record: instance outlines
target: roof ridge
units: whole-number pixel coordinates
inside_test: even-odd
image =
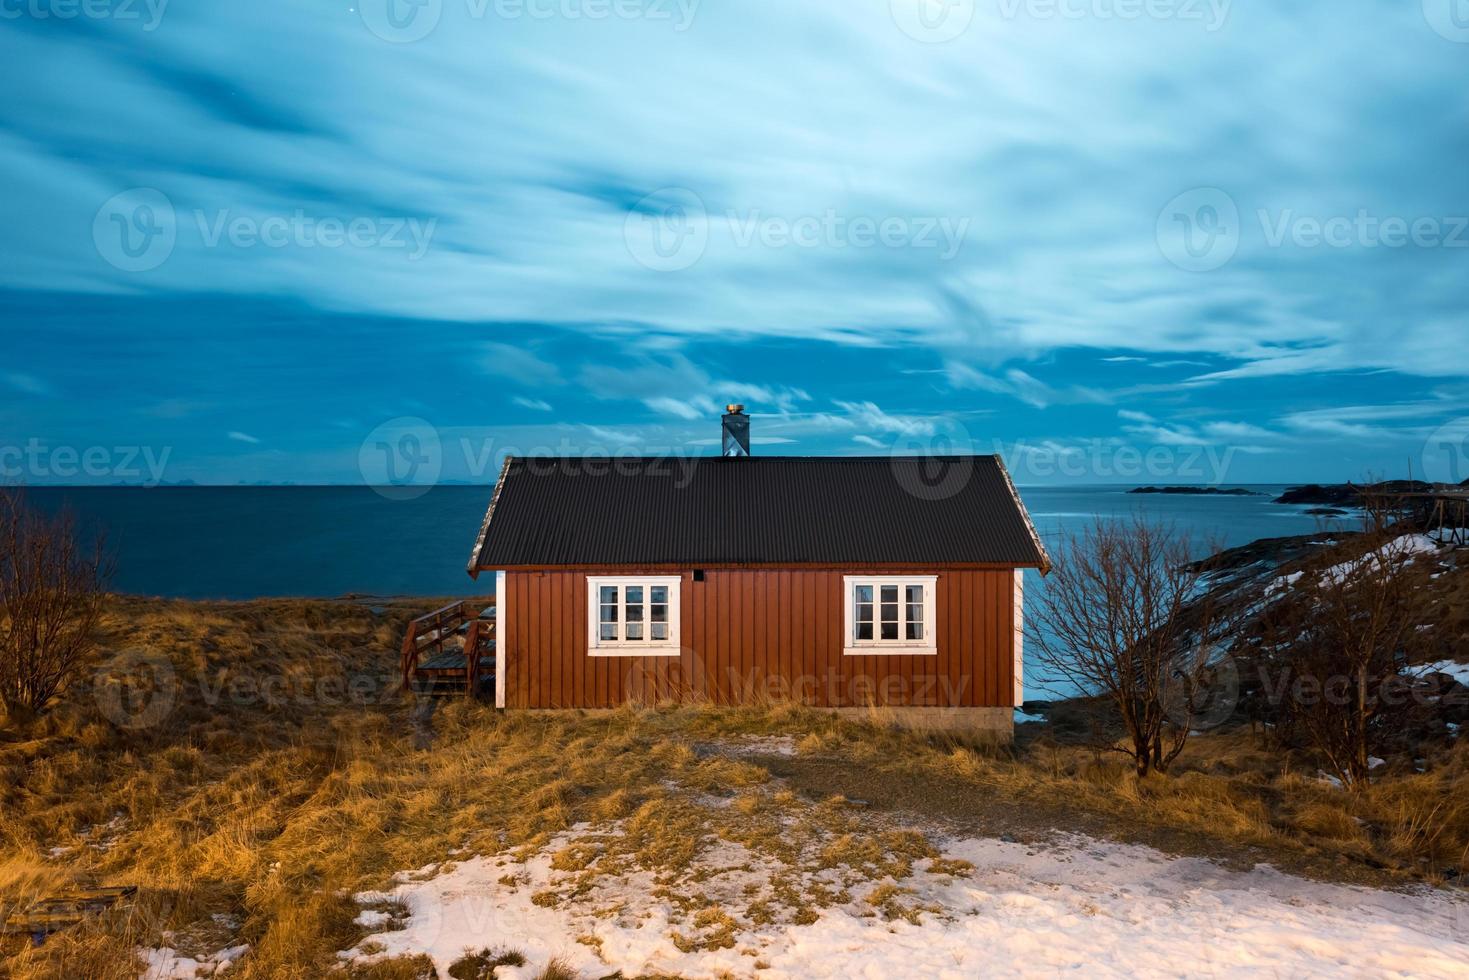
[[[685,460],[693,462],[724,462],[740,464],[766,462],[889,462],[910,460],[959,459],[999,459],[998,455],[993,453],[898,454],[880,455],[819,456],[813,455],[758,455],[731,457],[670,452],[658,455],[587,454],[575,455],[530,455],[513,457],[520,462],[572,460],[625,461],[650,460]]]

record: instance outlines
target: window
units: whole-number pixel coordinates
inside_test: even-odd
[[[588,579],[589,653],[593,656],[679,656],[679,603],[681,578],[677,576],[655,577],[592,577]]]
[[[848,655],[899,654],[935,655],[937,651],[934,630],[934,604],[936,576],[845,576],[845,636],[844,653]]]

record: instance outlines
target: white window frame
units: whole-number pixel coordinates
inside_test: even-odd
[[[849,575],[843,577],[844,656],[895,655],[937,655],[935,617],[937,575]],[[898,640],[884,640],[877,638],[880,631],[880,586],[899,586],[899,603],[900,607],[899,636]],[[874,640],[858,640],[855,635],[855,589],[860,585],[871,585],[874,590]],[[906,587],[915,585],[923,587],[923,639],[916,641],[904,638],[906,618]]]
[[[656,656],[677,657],[681,654],[680,638],[681,576],[604,576],[588,577],[588,655],[594,657],[635,657]],[[625,640],[603,640],[600,634],[600,589],[605,586],[623,589],[629,586],[642,586],[645,590],[655,587],[667,587],[669,591],[668,636],[665,640],[651,640],[651,628],[645,629],[645,639],[633,641]],[[625,613],[625,592],[619,591],[619,625],[623,625]],[[644,591],[645,626],[652,626],[647,618],[648,594]]]

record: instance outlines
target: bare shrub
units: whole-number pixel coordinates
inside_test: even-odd
[[[11,717],[39,714],[74,677],[93,653],[111,567],[100,538],[84,546],[70,513],[48,516],[28,506],[20,492],[0,490],[0,710]]]
[[[1427,571],[1415,558],[1405,538],[1381,531],[1364,536],[1369,545],[1367,552],[1324,569],[1305,571],[1281,596],[1273,596],[1261,618],[1262,652],[1266,669],[1278,677],[1277,724],[1282,736],[1298,740],[1318,752],[1326,767],[1346,785],[1358,788],[1370,781],[1372,755],[1395,733],[1394,717],[1412,703],[1403,670],[1429,653],[1433,632],[1423,628],[1429,614],[1422,599],[1428,582]]]
[[[1027,637],[1037,662],[1085,696],[1103,698],[1113,708],[1124,737],[1115,740],[1109,730],[1097,731],[1102,745],[1130,756],[1139,777],[1167,769],[1181,751],[1208,693],[1215,657],[1208,641],[1219,629],[1217,612],[1200,594],[1208,567],[1192,560],[1189,540],[1166,526],[1135,518],[1118,520],[1101,519],[1065,540],[1061,557],[1027,620]]]

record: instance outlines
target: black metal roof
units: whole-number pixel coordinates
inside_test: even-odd
[[[989,563],[1049,569],[1050,562],[1001,461],[996,456],[884,457],[767,457],[507,458],[471,559],[470,572],[504,567],[626,564],[675,565],[859,563],[931,565]]]

